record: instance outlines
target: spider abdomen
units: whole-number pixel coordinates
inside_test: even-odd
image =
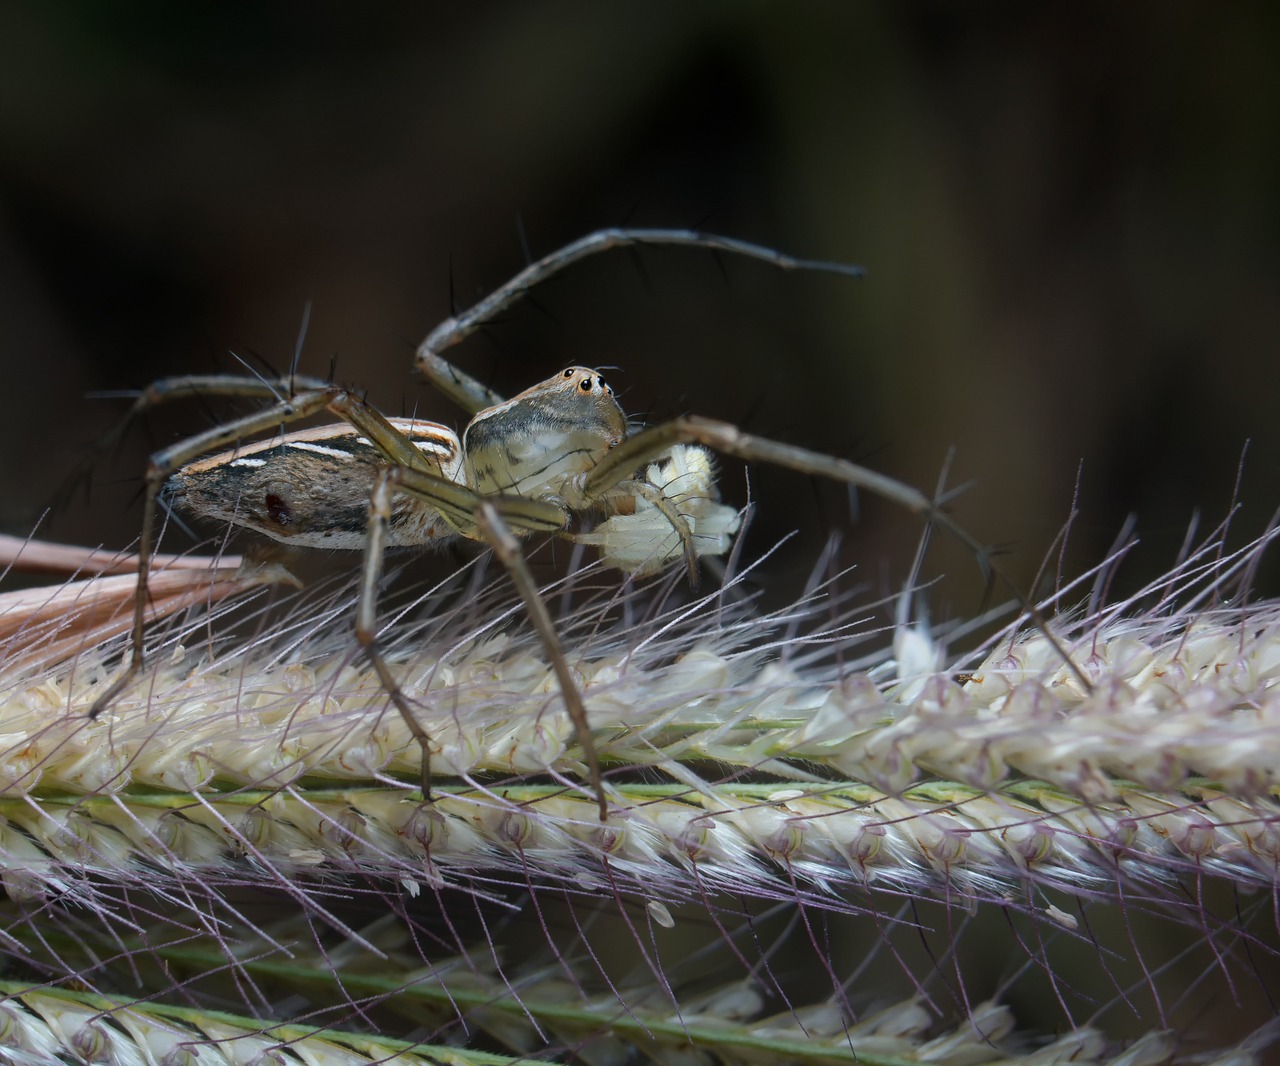
[[[370,495],[377,472],[387,459],[349,424],[313,427],[191,462],[174,473],[165,486],[163,499],[189,514],[246,528],[295,547],[361,550],[366,546]],[[455,534],[435,509],[403,494],[396,499],[387,533],[389,546],[420,546]],[[393,426],[407,437],[440,471],[442,477],[456,481],[461,475],[460,446],[456,435],[446,427],[414,419],[389,419]]]

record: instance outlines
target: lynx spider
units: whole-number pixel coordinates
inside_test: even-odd
[[[415,366],[431,383],[473,416],[461,436],[434,422],[386,418],[347,388],[294,374],[280,381],[223,375],[168,378],[152,384],[135,402],[126,422],[146,407],[182,396],[221,394],[275,401],[269,406],[155,452],[148,462],[131,651],[125,671],[96,699],[89,713],[96,718],[143,668],[145,608],[160,496],[167,492],[196,513],[246,527],[293,545],[361,548],[365,551],[354,633],[421,749],[423,799],[430,800],[430,735],[417,720],[378,646],[377,593],[385,547],[457,536],[486,542],[507,569],[544,647],[588,767],[602,822],[608,817],[607,799],[585,709],[553,623],[520,548],[517,534],[546,533],[596,544],[605,563],[633,573],[653,570],[682,558],[693,574],[699,554],[723,555],[735,528],[736,512],[718,503],[708,450],[840,481],[881,495],[946,528],[986,560],[985,549],[922,492],[846,460],[748,434],[728,423],[690,415],[632,433],[612,391],[595,370],[573,366],[507,401],[444,359],[441,354],[515,303],[532,287],[580,259],[617,247],[656,244],[695,246],[752,258],[789,270],[806,269],[861,277],[860,267],[794,258],[745,241],[686,230],[607,229],[592,233],[536,261],[470,309],[439,324],[416,351]],[[239,446],[239,441],[324,411],[345,420]],[[576,513],[601,509],[611,516],[588,535],[569,531]],[[316,499],[302,487],[332,486]]]

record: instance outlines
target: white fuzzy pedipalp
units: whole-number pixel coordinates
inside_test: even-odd
[[[662,492],[688,524],[697,556],[718,556],[727,552],[740,525],[740,512],[719,502],[714,465],[710,451],[697,445],[676,445],[663,457],[646,467],[644,481]],[[682,558],[684,551],[681,537],[668,518],[651,502],[637,495],[635,513],[613,515],[590,532],[579,537],[580,542],[596,545],[604,565],[640,575],[653,573]]]

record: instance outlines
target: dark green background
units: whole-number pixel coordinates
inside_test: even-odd
[[[89,441],[122,409],[86,392],[139,386],[162,374],[236,367],[224,354],[234,346],[286,365],[306,300],[314,303],[304,366],[364,386],[383,409],[453,413],[409,376],[411,347],[449,310],[450,276],[460,301],[483,293],[522,266],[520,220],[537,255],[603,224],[693,225],[869,267],[865,282],[790,275],[681,250],[617,255],[580,267],[539,294],[539,303],[458,352],[466,368],[512,392],[573,361],[606,365],[628,408],[658,417],[689,409],[863,461],[918,485],[932,485],[949,446],[959,449],[952,480],[977,482],[955,511],[983,540],[1011,544],[1015,570],[1029,576],[1068,513],[1078,466],[1084,473],[1070,571],[1099,560],[1131,510],[1144,543],[1120,584],[1158,573],[1172,560],[1195,507],[1216,523],[1226,511],[1243,443],[1251,437],[1238,535],[1258,533],[1275,505],[1280,436],[1276,431],[1280,181],[1276,7],[1220,4],[475,4],[378,6],[356,14],[318,5],[9,4],[0,17],[0,348],[8,401],[0,425],[0,521],[23,533]],[[790,476],[752,471],[756,552],[793,527],[804,534],[775,572],[804,571],[828,528],[848,528],[848,557],[875,589],[900,581],[919,524],[889,505],[862,500],[862,521],[849,528],[842,494]],[[90,509],[80,499],[45,528],[58,538],[123,545],[137,530],[136,489],[147,438],[139,433],[121,459],[100,469]],[[152,423],[151,442],[208,425],[211,413],[190,407]],[[971,612],[976,591],[937,593],[939,614]],[[977,580],[961,555],[946,551],[929,568]],[[727,493],[745,498],[741,472],[728,472]]]

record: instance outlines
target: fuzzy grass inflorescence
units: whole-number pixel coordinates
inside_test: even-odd
[[[604,767],[610,817],[602,824],[555,681],[506,586],[478,568],[396,604],[384,638],[404,690],[433,739],[434,802],[418,793],[420,751],[350,638],[351,588],[308,593],[213,636],[218,607],[170,626],[145,677],[94,722],[84,713],[110,676],[118,645],[93,646],[53,666],[16,657],[0,682],[0,853],[8,981],[2,1040],[32,1056],[79,1055],[87,1061],[457,1061],[482,1050],[613,1063],[638,1050],[664,1061],[1111,1062],[1122,1048],[1089,1019],[1128,1013],[1148,1031],[1124,1061],[1160,1063],[1181,1052],[1166,1027],[1197,1016],[1192,990],[1214,983],[1216,1010],[1243,1003],[1272,963],[1279,850],[1280,607],[1243,598],[1268,536],[1233,554],[1214,538],[1139,597],[1051,622],[1055,641],[1024,620],[955,659],[920,626],[887,626],[837,578],[815,580],[799,603],[764,614],[742,595],[745,579],[691,600],[669,578],[637,591],[581,571],[550,589]],[[1024,1023],[1062,1034],[1049,1044],[1017,1037],[1009,999],[1034,987],[1047,1012]],[[996,975],[984,978],[959,949],[964,940],[993,944],[989,914],[1004,924]],[[1267,1035],[1224,1040],[1223,1061],[1255,1061]],[[1175,975],[1190,958],[1201,972],[1184,990]],[[1172,930],[1192,935],[1171,951]]]

